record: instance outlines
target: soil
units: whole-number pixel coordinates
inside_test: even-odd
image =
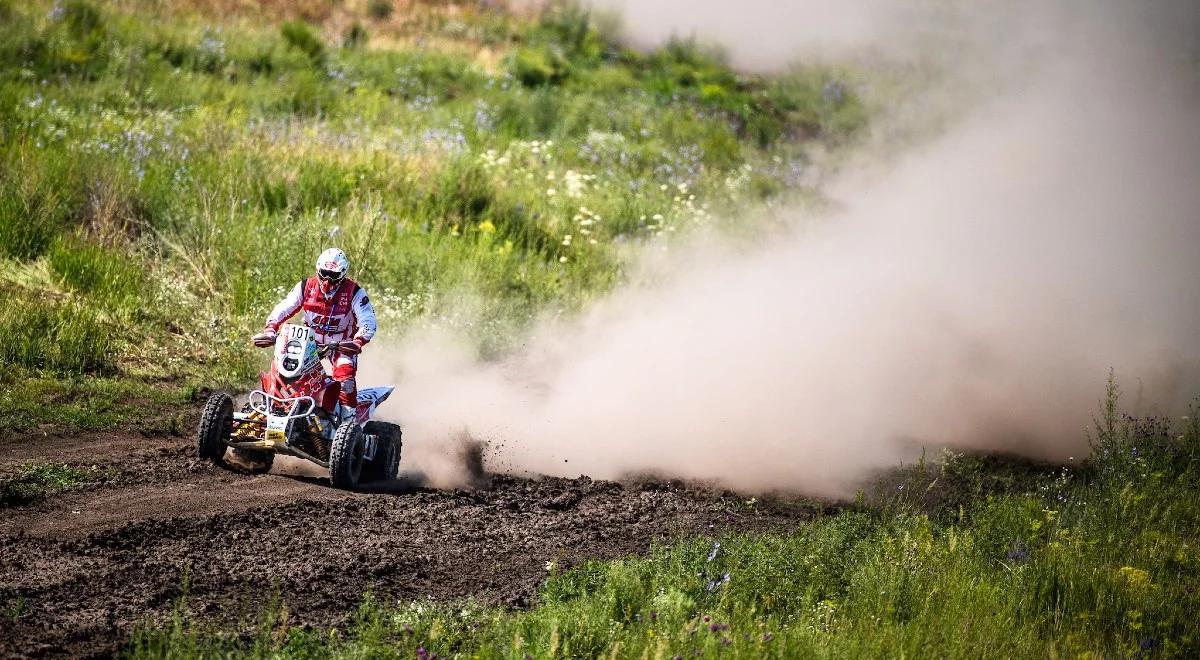
[[[399,479],[360,493],[336,490],[292,459],[280,457],[270,474],[252,476],[196,459],[192,438],[118,434],[57,435],[43,432],[0,438],[0,476],[25,461],[59,461],[99,476],[87,485],[22,507],[0,508],[0,657],[61,656],[103,657],[117,654],[136,627],[167,621],[186,587],[185,610],[199,621],[228,630],[243,630],[275,599],[283,601],[291,623],[324,628],[341,624],[369,590],[379,602],[472,597],[482,602],[519,608],[530,606],[551,560],[566,568],[586,559],[605,559],[647,552],[652,543],[738,531],[779,529],[794,526],[813,514],[805,504],[773,499],[749,507],[735,494],[692,484],[644,478],[622,484],[588,479],[530,478],[483,474],[477,488],[443,491],[421,487],[420,472],[402,462]]]

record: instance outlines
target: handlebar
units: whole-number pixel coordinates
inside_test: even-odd
[[[327,344],[322,345],[318,350],[318,355],[323,358],[334,352],[339,352],[354,355],[361,353],[361,346],[350,340]]]
[[[318,348],[318,357],[323,358],[327,357],[334,352],[340,352],[352,355],[356,355],[361,353],[361,346],[351,340],[345,341],[323,344]],[[265,333],[260,333],[251,338],[255,346],[261,348],[268,348],[273,346],[276,338]]]

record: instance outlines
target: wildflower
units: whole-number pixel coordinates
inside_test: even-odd
[[[1006,556],[1008,560],[1019,563],[1023,563],[1028,561],[1030,557],[1030,553],[1025,544],[1021,540],[1012,542]]]
[[[727,624],[714,623],[709,625],[710,632],[715,632],[724,631],[729,629],[729,625]]]
[[[546,191],[546,195],[549,197],[554,197],[557,193],[557,191],[553,188],[548,188]]]
[[[829,104],[837,105],[841,103],[846,91],[844,83],[836,80],[828,82],[822,89],[821,96],[822,101]]]
[[[724,573],[720,578],[709,581],[706,585],[706,590],[710,592],[714,591],[721,586],[730,580],[730,573]]]
[[[566,256],[560,256],[559,261],[559,263],[567,263],[568,259]]]
[[[478,230],[482,232],[487,234],[491,234],[495,232],[496,228],[494,224],[489,220],[485,220],[478,225]]]
[[[1122,566],[1118,572],[1121,578],[1128,586],[1131,591],[1138,592],[1143,592],[1149,588],[1151,584],[1150,577],[1147,571],[1129,566]]]
[[[719,552],[720,546],[720,541],[714,542],[710,552],[707,556],[706,561],[711,562],[716,558]]]

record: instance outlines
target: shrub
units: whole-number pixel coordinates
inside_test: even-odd
[[[315,63],[324,59],[324,45],[309,25],[301,21],[290,21],[283,24],[281,28],[281,35],[287,44],[308,56]]]
[[[75,0],[62,5],[62,19],[72,35],[78,39],[83,39],[101,30],[103,26],[103,20],[98,10],[90,4],[82,0]]]
[[[346,31],[343,40],[343,46],[347,48],[356,48],[367,43],[369,35],[361,23],[355,21]]]
[[[369,0],[367,7],[368,14],[371,18],[379,20],[387,19],[392,15],[394,8],[392,0]]]
[[[549,3],[539,18],[537,34],[535,38],[540,37],[553,44],[569,59],[575,64],[592,64],[599,61],[605,50],[609,46],[593,26],[590,10],[577,2]]]
[[[569,64],[558,49],[549,47],[541,48],[521,48],[511,58],[510,69],[513,75],[527,87],[534,87],[559,83],[569,75]]]

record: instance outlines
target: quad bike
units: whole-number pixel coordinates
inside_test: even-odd
[[[197,432],[197,447],[200,458],[222,463],[227,448],[231,449],[238,462],[249,466],[252,471],[269,471],[277,452],[302,458],[328,469],[332,485],[341,488],[352,488],[362,482],[394,480],[397,473],[402,445],[401,429],[397,425],[370,419],[378,406],[392,393],[393,386],[360,389],[355,417],[346,420],[337,397],[341,386],[331,378],[322,361],[340,348],[341,344],[318,346],[312,330],[304,325],[284,324],[275,340],[271,370],[261,375],[261,389],[250,392],[248,401],[240,411],[235,411],[232,397],[224,392],[213,393],[206,402]]]

